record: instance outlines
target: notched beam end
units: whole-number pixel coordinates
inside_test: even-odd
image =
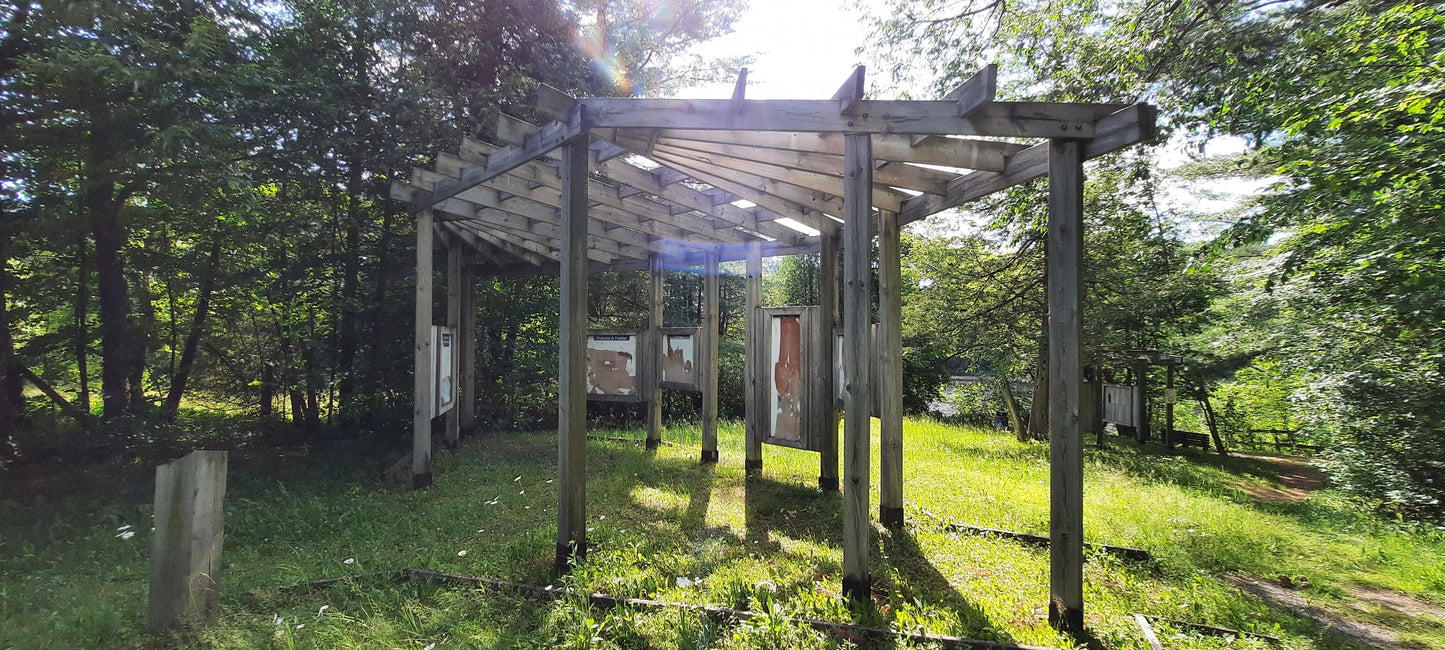
[[[989,64],[945,96],[945,100],[958,102],[961,116],[967,116],[981,107],[994,101],[996,95],[997,75],[997,64]]]
[[[839,103],[840,115],[849,115],[853,113],[857,104],[864,99],[866,66],[857,66],[848,78],[831,99]]]

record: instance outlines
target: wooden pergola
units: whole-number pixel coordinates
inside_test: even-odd
[[[458,406],[447,413],[447,444],[472,426],[473,284],[476,274],[559,273],[560,279],[558,568],[586,552],[585,491],[587,274],[605,271],[651,272],[650,334],[661,329],[662,267],[700,266],[704,275],[704,313],[699,360],[704,407],[702,462],[716,462],[718,264],[727,260],[746,259],[748,410],[746,468],[762,468],[761,396],[765,393],[760,319],[761,257],[821,252],[820,287],[837,287],[836,251],[843,250],[842,358],[843,394],[844,590],[851,598],[868,599],[869,423],[875,389],[881,422],[880,521],[898,527],[903,519],[899,229],[903,225],[1039,177],[1049,177],[1048,273],[1051,461],[1051,621],[1066,629],[1083,629],[1083,489],[1080,425],[1080,321],[1083,161],[1153,138],[1156,111],[1146,104],[995,102],[996,68],[991,65],[938,101],[865,100],[863,67],[856,69],[830,100],[747,100],[744,71],[730,100],[575,98],[543,86],[536,109],[555,121],[537,128],[503,115],[498,127],[499,146],[465,138],[456,154],[439,154],[435,170],[414,169],[410,183],[393,183],[392,197],[408,202],[417,219],[416,394],[412,472],[415,487],[430,485],[433,404],[432,257],[435,239],[448,248],[447,324],[457,328]],[[837,415],[831,400],[818,400],[806,417],[820,419],[820,488],[838,490]],[[870,242],[879,237],[879,350],[870,334]],[[650,448],[660,439],[661,417],[656,373],[644,382]],[[818,312],[826,333],[839,319],[835,291],[822,290]],[[833,345],[820,345],[815,369],[832,368]],[[831,372],[821,372],[826,394],[832,395]]]

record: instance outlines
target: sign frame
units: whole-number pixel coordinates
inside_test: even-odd
[[[657,385],[662,388],[682,391],[701,392],[701,367],[702,343],[701,338],[702,327],[664,327],[658,329],[658,339],[655,343],[653,353],[658,355],[659,363],[657,367],[658,374]],[[670,338],[691,337],[691,359],[692,367],[690,380],[669,380],[666,369],[667,349]]]
[[[763,443],[817,452],[821,450],[821,427],[816,414],[815,400],[825,397],[817,394],[824,383],[816,379],[820,374],[816,366],[821,359],[818,348],[820,338],[819,334],[820,310],[818,306],[793,306],[789,307],[761,307],[763,328],[762,339],[764,365],[763,377],[765,398],[758,411],[762,416],[760,428]],[[776,435],[778,411],[781,397],[777,392],[776,372],[779,361],[775,360],[774,346],[782,344],[775,331],[783,318],[794,317],[799,320],[799,372],[797,388],[798,440]],[[781,355],[781,347],[776,354]]]
[[[459,349],[458,328],[451,326],[433,325],[431,329],[431,347],[433,352],[432,367],[432,388],[433,398],[431,408],[431,417],[436,417],[446,413],[456,406],[457,394],[456,378],[457,362],[457,353]]]
[[[586,334],[585,344],[587,360],[584,367],[589,371],[586,400],[594,401],[644,402],[647,398],[648,372],[648,346],[644,344],[647,334],[646,330],[634,329],[589,329]],[[595,337],[603,337],[610,342],[620,340],[616,337],[626,337],[631,339],[632,366],[636,370],[633,375],[634,382],[631,394],[605,393],[593,392],[591,382],[591,356]]]

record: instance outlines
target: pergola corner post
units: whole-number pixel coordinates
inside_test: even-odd
[[[466,438],[475,435],[476,393],[475,367],[477,347],[476,332],[477,308],[477,268],[474,259],[463,263],[461,278],[461,318],[459,324],[459,348],[460,359],[458,385],[459,432],[461,437]]]
[[[718,407],[718,361],[719,347],[718,343],[719,301],[719,255],[716,249],[709,249],[704,253],[703,278],[703,312],[700,332],[703,345],[702,390],[702,446],[700,462],[704,464],[716,463],[719,459],[717,441]]]
[[[558,573],[568,572],[574,557],[580,561],[586,554],[585,488],[586,398],[586,355],[588,267],[587,248],[587,211],[588,149],[585,135],[562,147],[561,166],[563,185],[561,202],[562,236],[560,262],[558,433],[558,524],[555,568]]]
[[[844,430],[843,567],[842,591],[851,601],[862,603],[870,602],[871,582],[868,568],[869,538],[871,383],[871,291],[870,228],[872,181],[871,137],[866,134],[845,133],[844,188],[844,339],[843,362],[846,389]]]
[[[444,238],[447,252],[446,295],[446,323],[447,327],[456,329],[458,338],[466,336],[461,327],[464,258],[462,241],[457,236],[448,236]],[[442,443],[447,449],[454,450],[458,448],[461,434],[461,415],[458,403],[446,412],[446,425]],[[460,340],[454,340],[451,346],[451,367],[454,373],[454,400],[461,398],[457,388],[462,379],[460,371],[461,349]]]
[[[765,427],[766,396],[763,379],[766,375],[763,365],[767,352],[762,348],[764,336],[761,307],[762,275],[761,243],[752,242],[747,245],[745,275],[745,409],[745,472],[749,474],[759,474],[763,466],[762,450]]]
[[[834,332],[838,321],[838,293],[837,232],[820,232],[819,285],[819,303],[821,339],[823,343],[820,347],[822,375],[817,378],[824,386],[817,393],[822,396],[817,408],[820,425],[820,465],[818,481],[819,489],[826,492],[837,492],[839,487],[838,410],[836,404],[837,389],[834,376],[835,358]]]
[[[415,319],[414,402],[413,421],[413,443],[411,459],[411,476],[414,490],[429,487],[432,480],[432,451],[431,424],[433,404],[433,354],[431,338],[433,298],[433,213],[429,208],[416,213],[416,287],[414,315]]]
[[[1071,632],[1083,631],[1083,464],[1080,425],[1080,390],[1083,376],[1080,355],[1082,330],[1080,317],[1083,234],[1083,142],[1078,140],[1051,140],[1049,150],[1049,184],[1047,250],[1050,460],[1050,624]]]
[[[664,290],[662,267],[656,254],[649,256],[648,267],[649,278],[648,299],[649,311],[648,330],[644,343],[650,352],[643,357],[649,360],[646,385],[647,430],[645,448],[650,451],[655,450],[660,446],[662,423],[662,394],[661,390],[662,370],[662,337]]]
[[[881,212],[879,234],[879,341],[881,349],[874,352],[881,367],[878,376],[881,384],[878,388],[880,407],[880,523],[891,529],[901,528],[904,522],[903,495],[903,408],[902,400],[901,289],[900,233],[897,213]]]

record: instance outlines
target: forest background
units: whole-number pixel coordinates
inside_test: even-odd
[[[745,8],[743,0],[422,0],[0,2],[0,464],[156,454],[201,438],[233,445],[303,445],[329,437],[400,448],[409,434],[413,224],[387,186],[464,136],[491,138],[500,111],[526,119],[539,81],[578,95],[661,95],[733,77],[746,58],[707,59],[689,49],[729,31]],[[1371,507],[1418,519],[1445,513],[1445,181],[1445,11],[1438,6],[1356,0],[887,0],[854,8],[869,21],[870,86],[874,96],[937,96],[988,63],[999,63],[1001,99],[1151,103],[1160,105],[1164,144],[1117,154],[1088,167],[1085,326],[1094,377],[1133,381],[1121,350],[1155,349],[1183,356],[1181,427],[1211,428],[1234,450],[1272,444],[1276,436],[1315,446],[1332,480]],[[991,418],[1006,384],[1028,405],[1033,378],[1044,371],[1044,191],[1035,183],[916,229],[904,240],[906,403],[927,411],[954,373],[980,376],[972,391],[951,390],[961,418]],[[485,277],[478,286],[478,418],[482,431],[528,430],[555,426],[556,277]],[[589,282],[589,318],[596,327],[641,326],[645,283],[640,274],[601,274]],[[722,282],[722,412],[741,416],[742,282],[734,275]],[[816,304],[816,255],[771,264],[768,304]],[[701,282],[686,268],[667,273],[666,325],[700,323]],[[1203,211],[1204,199],[1244,178],[1264,189],[1225,210]],[[1244,143],[1239,153],[1203,157],[1206,143],[1228,136]],[[669,417],[694,417],[691,394],[669,394]],[[594,419],[636,418],[625,406],[592,405]],[[1021,438],[1042,436],[1037,411],[1020,423]],[[1181,145],[1196,154],[1185,164],[1171,163]]]

